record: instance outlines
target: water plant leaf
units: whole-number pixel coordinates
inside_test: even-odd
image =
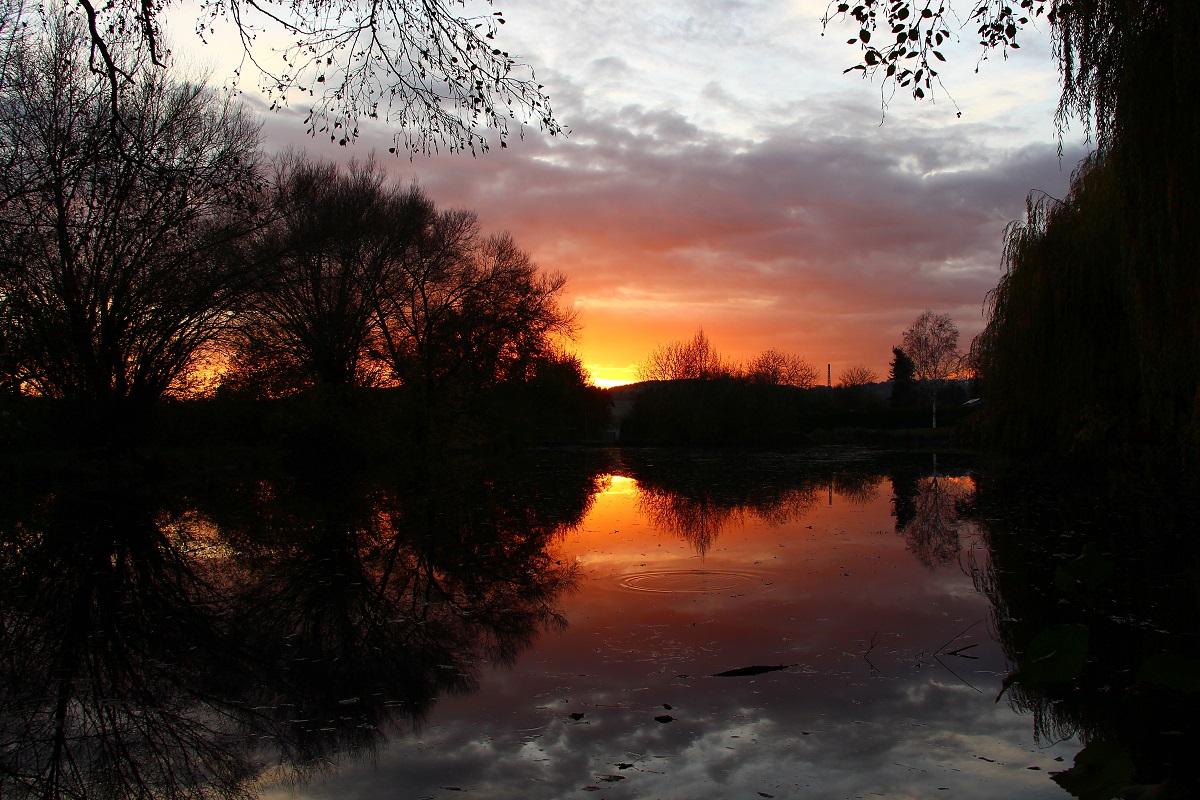
[[[783,670],[799,665],[795,664],[780,664],[767,666],[761,665],[754,665],[746,667],[728,670],[714,674],[712,677],[745,677],[758,675],[770,672]]]
[[[978,646],[978,643],[972,643],[951,651],[944,651],[942,655],[959,657],[961,658],[977,660],[979,656],[969,655],[964,652]]]

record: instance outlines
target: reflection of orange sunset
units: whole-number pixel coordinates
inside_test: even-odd
[[[893,526],[890,496],[881,477],[861,486],[840,484],[836,479],[830,486],[785,493],[768,504],[733,505],[714,515],[710,542],[713,552],[724,550],[725,539],[736,538],[741,544],[779,537],[781,530],[788,532],[788,547],[801,548],[813,558],[825,560],[829,548],[814,534],[814,520],[827,530],[847,530],[851,529],[890,530]],[[580,554],[581,563],[594,568],[601,564],[611,569],[644,566],[649,557],[678,568],[681,561],[694,568],[710,555],[706,547],[702,553],[684,532],[675,527],[663,528],[647,500],[671,493],[641,488],[635,479],[620,475],[607,475],[599,482],[602,487],[583,522],[567,536],[565,548]],[[773,549],[777,544],[752,544],[757,559],[775,559],[779,554]]]
[[[927,639],[943,641],[962,629],[961,618],[983,614],[981,601],[957,566],[934,572],[906,549],[907,541],[895,532],[891,485],[885,478],[811,485],[804,493],[808,501],[790,506],[792,514],[775,514],[749,505],[729,508],[703,553],[681,532],[661,530],[644,511],[645,491],[631,477],[608,476],[582,524],[565,537],[561,549],[580,566],[579,607],[564,638],[546,644],[563,660],[599,654],[606,671],[633,670],[629,685],[640,686],[651,675],[686,673],[698,677],[751,663],[816,665],[828,671],[853,648],[856,665],[866,672],[870,666],[857,655],[874,634],[909,649],[928,647]],[[943,606],[917,615],[937,633],[896,633],[914,628],[913,598]],[[657,665],[647,656],[624,663],[649,645],[664,663]],[[581,663],[568,668],[567,672],[591,672],[594,668]],[[596,698],[597,703],[627,702],[625,696]],[[686,643],[696,636],[705,646]]]

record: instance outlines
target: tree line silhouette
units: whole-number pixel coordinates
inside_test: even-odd
[[[971,375],[970,364],[958,351],[958,332],[949,316],[926,311],[904,333],[902,345],[894,347],[887,383],[880,383],[877,374],[863,364],[851,365],[842,371],[835,386],[821,385],[819,370],[800,355],[771,348],[742,364],[720,354],[702,329],[688,339],[657,346],[639,367],[640,384],[630,413],[620,422],[620,437],[623,444],[718,445],[805,445],[818,440],[827,431],[840,430],[843,439],[856,429],[864,432],[885,430],[906,431],[930,427],[930,405],[935,428],[940,402],[943,423],[957,424],[971,413],[962,407],[970,390],[959,379]]]
[[[52,19],[43,34],[11,39],[0,92],[0,388],[7,393],[65,401],[104,421],[141,419],[159,401],[207,392],[225,398],[277,399],[309,391],[344,398],[371,388],[399,388],[405,413],[421,428],[480,411],[503,385],[573,381],[570,418],[584,419],[588,378],[577,358],[561,348],[577,328],[574,314],[560,304],[566,276],[541,270],[507,233],[485,233],[473,211],[438,208],[418,185],[399,185],[372,159],[341,167],[292,152],[268,159],[260,149],[259,126],[242,106],[205,87],[129,61],[123,67],[135,79],[118,94],[119,114],[114,119],[106,77],[94,73],[88,35],[77,20],[64,16]]]

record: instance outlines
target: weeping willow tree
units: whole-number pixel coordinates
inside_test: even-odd
[[[1123,37],[1121,79],[1116,88],[1112,144],[1107,156],[1116,177],[1120,213],[1121,297],[1129,315],[1137,361],[1132,375],[1139,387],[1139,421],[1152,434],[1165,436],[1184,435],[1193,449],[1200,443],[1200,272],[1200,108],[1196,103],[1192,36],[1200,23],[1200,4],[1184,0],[1132,3],[1147,10],[1143,23]]]
[[[989,323],[972,347],[986,379],[993,438],[1004,444],[1020,447],[1050,441],[1068,443],[1073,436],[1098,436],[1120,416],[1137,412],[1137,382],[1129,377],[1137,362],[1130,315],[1125,303],[1118,229],[1120,218],[1118,193],[1112,165],[1094,156],[1083,163],[1074,176],[1070,195],[1060,201],[1043,194],[1030,195],[1026,220],[1010,224],[1005,235],[1005,273],[988,298]]]
[[[1097,151],[1077,169],[1069,195],[1061,201],[1031,196],[1026,220],[1009,226],[1005,240],[1005,274],[989,298],[989,323],[974,348],[989,387],[992,431],[1003,444],[1022,446],[1053,439],[1063,448],[1101,439],[1124,442],[1181,443],[1193,452],[1200,441],[1200,194],[1200,129],[1191,64],[1192,38],[1200,23],[1200,5],[1188,0],[1082,0],[1057,16],[1055,39],[1063,86],[1058,121],[1081,116],[1096,134]]]

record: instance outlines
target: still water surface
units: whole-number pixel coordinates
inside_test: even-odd
[[[1114,778],[1121,786],[1171,775],[1171,755],[1148,760],[1107,729],[1138,733],[1118,708],[1131,691],[1149,692],[1137,706],[1190,694],[1185,680],[1128,678],[1165,650],[1187,672],[1196,633],[1153,604],[1110,614],[1132,666],[1114,663],[1091,686],[1064,657],[1063,636],[1091,635],[1090,664],[1112,637],[1087,616],[1105,602],[1108,576],[1055,586],[1060,566],[1079,562],[1083,538],[1059,516],[1040,519],[1036,541],[1023,506],[970,459],[838,450],[788,455],[629,451],[541,454],[530,464],[476,470],[455,468],[417,480],[282,475],[149,493],[143,483],[31,490],[3,519],[5,655],[0,783],[4,796],[258,796],[268,798],[530,798],[1069,797],[1050,774],[1067,769],[1089,739],[1112,743],[1111,762],[1137,761],[1138,772]],[[1171,741],[1188,740],[1195,720],[1144,722]],[[1089,691],[1116,708],[1096,714],[1075,709]],[[1050,655],[1028,652],[1029,641],[1049,629]],[[1150,631],[1158,644],[1133,653],[1126,640]],[[1004,685],[1025,659],[1023,679]]]
[[[475,695],[443,699],[421,731],[380,751],[376,761],[344,770],[304,796],[388,796],[400,786],[413,797],[454,797],[460,790],[497,798],[596,796],[613,798],[896,797],[1063,797],[1046,775],[1079,750],[1075,741],[1035,743],[1032,719],[994,701],[1007,672],[1005,655],[990,633],[990,603],[974,586],[973,573],[988,567],[975,525],[954,510],[975,488],[970,475],[919,478],[915,500],[926,516],[897,531],[893,482],[868,470],[841,476],[836,465],[824,477],[791,471],[792,485],[758,487],[759,500],[693,476],[678,487],[640,481],[627,469],[603,476],[591,509],[555,546],[556,560],[578,565],[577,579],[560,601],[566,627],[541,636],[512,667],[485,671]],[[785,669],[744,676],[714,677],[739,668],[784,665]],[[932,539],[915,528],[940,525]]]

